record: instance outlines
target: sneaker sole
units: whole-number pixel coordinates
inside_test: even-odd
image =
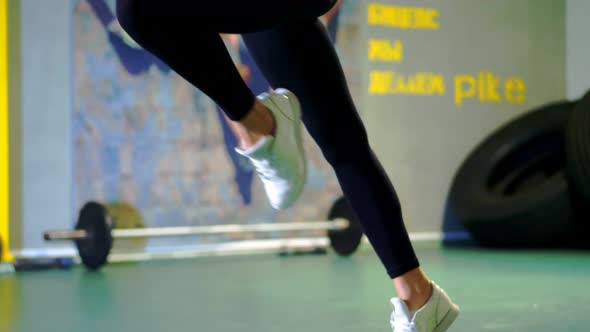
[[[278,94],[286,95],[293,110],[293,114],[295,118],[295,126],[296,142],[297,148],[303,160],[303,179],[295,189],[293,192],[293,198],[289,202],[289,204],[282,205],[274,208],[281,209],[285,209],[291,207],[297,201],[301,194],[305,185],[307,177],[307,168],[306,155],[304,149],[303,143],[301,111],[301,107],[297,97],[290,91],[283,88],[279,88],[274,91]]]
[[[460,312],[460,310],[458,306],[454,304],[451,304],[451,308],[449,310],[438,325],[434,328],[433,332],[442,332],[447,331],[450,326],[451,326],[458,316]]]

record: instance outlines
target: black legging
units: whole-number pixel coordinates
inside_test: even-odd
[[[317,17],[329,10],[333,0],[261,0],[253,1],[231,0],[196,1],[117,0],[117,14],[120,24],[136,42],[167,64],[181,76],[205,93],[224,110],[230,119],[239,120],[252,108],[255,97],[244,82],[232,61],[219,33],[240,33],[257,64],[271,85],[292,90],[300,99],[305,126],[334,170],[344,195],[363,226],[363,230],[385,267],[390,277],[395,278],[419,266],[403,222],[399,199],[386,173],[369,145],[367,134],[350,94],[339,60],[325,29]]]

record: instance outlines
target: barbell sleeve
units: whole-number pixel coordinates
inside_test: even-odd
[[[62,230],[58,231],[53,231],[44,233],[44,239],[48,241],[71,240],[85,240],[90,238],[90,234],[84,230]]]

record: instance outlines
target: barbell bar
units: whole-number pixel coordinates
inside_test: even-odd
[[[208,226],[193,226],[165,227],[134,229],[112,229],[111,233],[113,238],[118,239],[163,237],[180,236],[203,235],[238,233],[245,233],[250,232],[254,233],[273,232],[300,231],[329,230],[346,230],[349,226],[349,221],[343,218],[339,218],[332,221],[314,221],[291,223],[279,223],[243,224],[214,225]],[[53,231],[44,233],[44,239],[48,241],[65,240],[85,240],[91,238],[92,234],[84,230],[73,230],[69,231]]]
[[[112,220],[106,207],[99,203],[91,201],[86,203],[79,212],[78,220],[74,230],[62,230],[50,231],[43,233],[43,238],[48,241],[74,240],[83,264],[90,270],[97,270],[107,263],[107,259],[112,247],[114,239],[124,239],[199,235],[228,234],[323,230],[327,231],[331,246],[338,255],[347,256],[352,254],[360,244],[363,235],[359,224],[343,197],[335,201],[328,214],[328,220],[290,223],[269,223],[218,225],[129,229],[112,229]]]

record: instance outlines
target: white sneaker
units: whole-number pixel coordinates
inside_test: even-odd
[[[391,302],[393,306],[393,311],[391,317],[391,326],[394,332],[441,332],[446,331],[459,315],[460,309],[457,305],[453,303],[445,291],[433,282],[431,282],[432,286],[432,294],[430,298],[424,306],[418,310],[412,315],[403,301],[398,298],[392,298]]]
[[[256,98],[271,111],[275,120],[275,136],[264,136],[253,146],[246,150],[236,149],[238,153],[249,158],[263,183],[267,196],[272,207],[276,209],[285,209],[292,206],[299,197],[303,189],[306,179],[306,161],[302,141],[302,134],[301,111],[298,99],[293,93],[285,89],[277,89],[261,94]]]

